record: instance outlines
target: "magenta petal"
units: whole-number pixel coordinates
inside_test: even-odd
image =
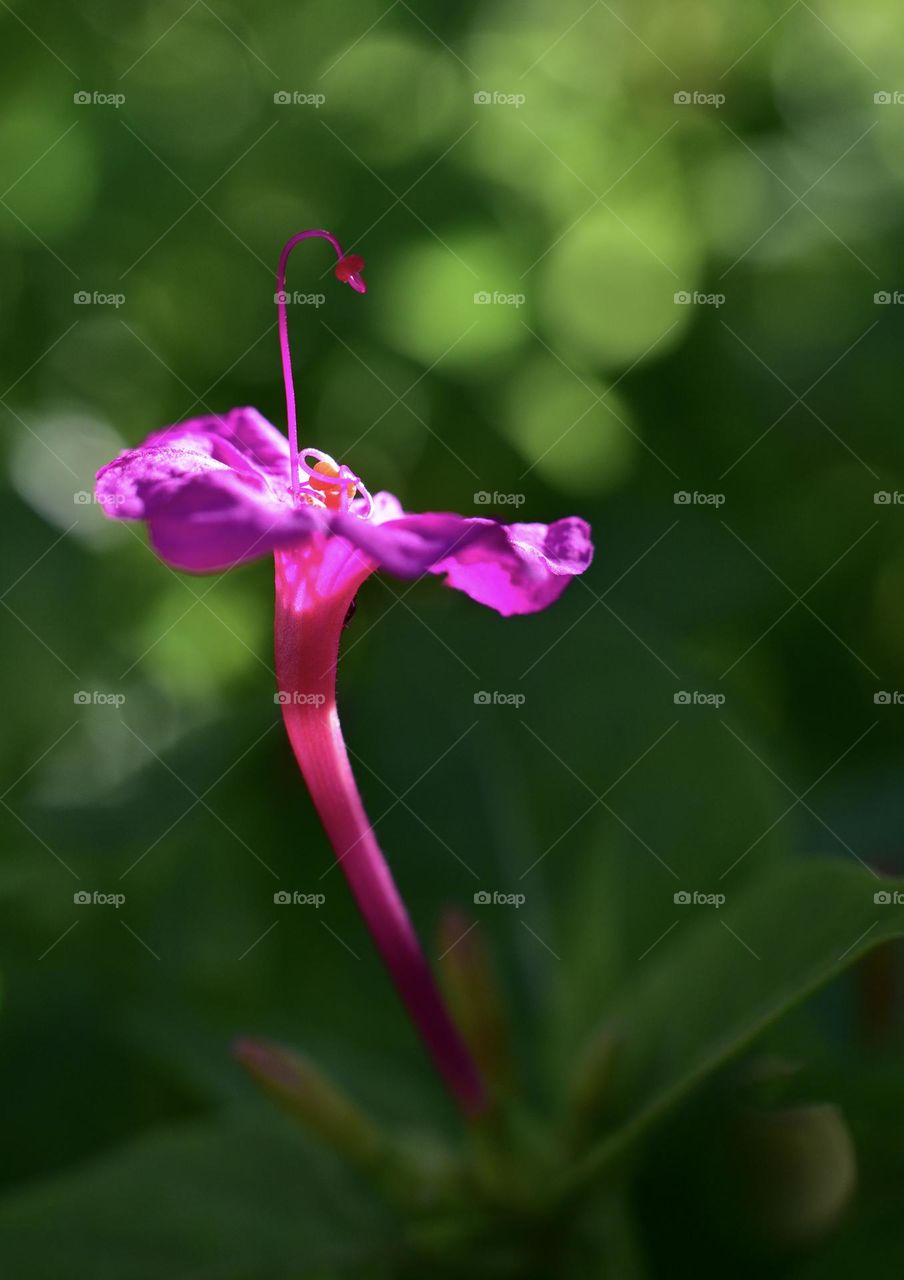
[[[146,515],[150,542],[158,554],[173,567],[196,573],[218,572],[243,562],[304,541],[323,526],[323,514],[317,510],[306,506],[295,508],[285,502],[276,502],[264,491],[256,490],[252,482],[234,472],[226,470],[216,474],[207,473],[184,480],[174,492],[165,499],[158,493],[151,512]]]
[[[593,557],[589,525],[578,517],[567,517],[550,525],[526,524],[503,525],[488,519],[429,513],[405,516],[379,524],[341,515],[332,519],[332,530],[359,548],[380,566],[401,577],[415,577],[425,572],[446,574],[446,583],[506,616],[541,610],[558,598],[572,576],[585,572]]]
[[[142,447],[182,443],[210,454],[215,459],[237,470],[257,471],[272,480],[281,491],[288,483],[289,460],[288,439],[252,407],[234,408],[223,415],[215,414],[186,421],[152,434]]]
[[[294,507],[287,499],[277,497],[265,479],[257,472],[235,470],[191,446],[174,444],[140,448],[123,454],[97,474],[97,496],[108,516],[146,520],[151,543],[160,556],[176,568],[199,573],[218,571],[299,541],[322,525],[322,514],[309,506]]]
[[[288,498],[288,448],[286,439],[253,408],[241,408],[225,414],[193,419],[152,434],[138,447],[125,451],[99,471],[97,477],[97,495],[107,514],[113,517],[135,519],[147,518],[178,489],[180,483],[196,477],[230,471],[271,492],[274,499]]]
[[[305,539],[312,530],[323,526],[323,514],[308,506],[295,507],[290,500],[288,480],[287,440],[253,409],[236,409],[225,415],[195,419],[154,434],[141,446],[124,452],[98,472],[95,492],[107,515],[115,518],[147,520],[151,545],[173,567],[199,573],[214,572]]]
[[[112,518],[129,519],[145,519],[161,499],[178,491],[180,484],[209,473],[227,473],[229,469],[225,464],[216,460],[191,440],[174,443],[141,446],[123,452],[99,470],[96,479],[96,495],[106,514]]]

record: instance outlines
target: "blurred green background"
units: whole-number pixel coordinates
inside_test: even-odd
[[[674,891],[735,893],[771,860],[831,853],[891,871],[900,866],[904,580],[900,354],[904,330],[904,44],[897,5],[763,2],[385,3],[46,3],[38,8],[3,3],[0,207],[4,708],[2,1089],[8,1105],[1,1176],[12,1205],[41,1187],[154,1132],[255,1105],[227,1045],[240,1032],[301,1044],[383,1115],[407,1124],[455,1123],[377,963],[297,773],[273,700],[271,566],[263,562],[215,579],[182,579],[150,554],[141,531],[107,523],[90,496],[95,468],[160,425],[246,403],[284,425],[272,282],[280,245],[299,228],[323,225],[366,259],[367,298],[337,286],[326,247],[307,246],[292,258],[290,319],[303,435],[409,506],[533,521],[580,513],[594,526],[596,563],[547,614],[505,621],[431,580],[410,589],[376,577],[363,588],[340,668],[340,709],[365,801],[431,955],[441,909],[457,902],[476,914],[503,971],[526,1075],[542,1108],[620,979],[685,919]],[[776,1275],[884,1274],[901,1232],[886,1209],[904,1189],[899,1093],[894,1093],[895,963],[846,978],[772,1036],[801,1065],[800,1096],[843,1102],[861,1157],[860,1197],[831,1243],[768,1258]],[[763,1255],[727,1220],[721,1163],[732,1087],[720,1081],[708,1123],[689,1111],[646,1152],[638,1207],[651,1275],[762,1274]],[[295,1272],[217,1269],[200,1243],[197,1256],[139,1263],[118,1276],[334,1275],[332,1255]],[[71,1210],[73,1257],[87,1215],[130,1217],[112,1175],[89,1209]],[[269,1191],[293,1223],[292,1186],[264,1162]],[[323,908],[274,905],[275,890],[325,893]],[[478,891],[525,894],[522,908],[473,905]],[[599,867],[615,846],[632,874],[614,887]],[[221,1227],[244,1239],[238,1190]],[[126,895],[121,906],[75,903],[83,892]],[[10,1275],[63,1275],[32,1257]],[[478,691],[520,695],[524,704],[474,702]],[[766,921],[757,947],[783,948]]]

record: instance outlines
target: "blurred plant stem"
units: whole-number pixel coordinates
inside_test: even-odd
[[[586,1142],[589,1135],[599,1132],[601,1119],[607,1105],[617,1059],[618,1043],[614,1029],[605,1024],[593,1035],[578,1059],[568,1092],[564,1139],[567,1149],[576,1154]]]
[[[480,1069],[489,1090],[499,1096],[511,1096],[516,1087],[516,1074],[511,1048],[511,1040],[504,998],[492,960],[476,922],[457,909],[447,909],[441,918],[439,932],[441,982],[454,1018]]]

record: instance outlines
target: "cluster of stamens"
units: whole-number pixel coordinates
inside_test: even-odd
[[[355,509],[355,514],[367,519],[372,513],[374,505],[372,496],[359,477],[346,464],[338,464],[329,454],[313,448],[305,448],[299,454],[298,463],[299,469],[305,477],[299,485],[299,500],[308,505],[321,506],[344,513],[350,511],[353,500],[358,499]],[[312,467],[308,458],[317,459]]]

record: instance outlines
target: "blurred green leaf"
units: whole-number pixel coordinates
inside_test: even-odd
[[[718,1067],[743,1049],[760,1032],[875,945],[904,934],[904,896],[895,882],[883,881],[850,861],[814,859],[778,864],[741,895],[718,907],[676,902],[674,922],[637,962],[635,975],[627,981],[608,1017],[620,1046],[611,1091],[610,1132],[591,1153],[586,1169],[601,1168]]]
[[[7,1275],[39,1280],[183,1280],[211,1277],[217,1280],[281,1280],[364,1274],[370,1258],[390,1247],[387,1219],[335,1162],[257,1109],[226,1120],[160,1131],[73,1172],[0,1201],[0,1266]]]

